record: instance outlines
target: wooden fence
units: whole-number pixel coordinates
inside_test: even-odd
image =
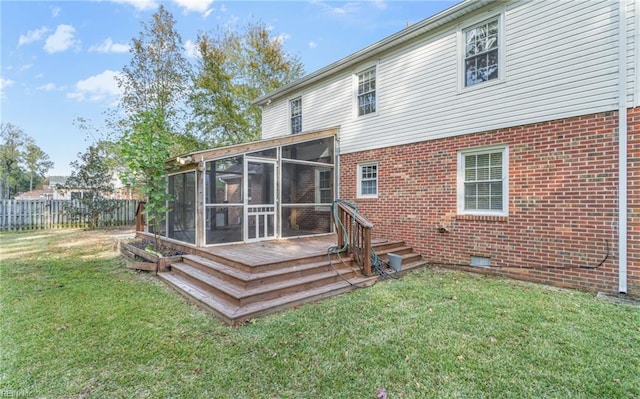
[[[0,200],[0,231],[17,230],[30,230],[64,228],[80,228],[88,226],[88,217],[79,218],[69,215],[65,210],[65,206],[82,207],[78,201],[64,200]],[[113,211],[103,214],[101,222],[103,226],[135,225],[136,219],[137,200],[112,200],[117,205]]]

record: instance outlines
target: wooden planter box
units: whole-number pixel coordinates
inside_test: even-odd
[[[159,257],[146,251],[124,242],[120,242],[120,252],[126,257],[126,267],[139,270],[143,270],[157,272],[164,272],[168,270],[169,265],[182,261],[182,255],[167,257]],[[147,261],[139,261],[135,260],[135,255],[146,260]]]

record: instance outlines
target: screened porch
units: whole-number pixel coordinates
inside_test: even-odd
[[[223,244],[319,235],[333,232],[333,218],[331,206],[335,197],[336,185],[335,166],[336,156],[335,145],[336,129],[327,131],[315,132],[192,153],[177,158],[173,165],[178,165],[178,169],[168,174],[169,192],[172,198],[170,210],[162,224],[160,234],[168,239],[199,247]]]

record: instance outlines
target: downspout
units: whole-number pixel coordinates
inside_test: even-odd
[[[618,21],[619,25],[619,55],[619,80],[618,84],[619,88],[618,132],[619,140],[619,175],[618,190],[619,222],[618,229],[619,239],[618,241],[619,293],[623,294],[627,294],[627,235],[628,231],[627,220],[627,185],[628,181],[627,164],[627,132],[627,71],[626,64],[627,52],[626,48],[627,44],[626,19],[626,0],[620,0],[618,4],[619,6],[619,17]]]
[[[338,199],[342,198],[340,192],[340,138],[336,135],[335,142],[334,169],[335,177],[336,191],[335,189],[336,194],[334,199]]]

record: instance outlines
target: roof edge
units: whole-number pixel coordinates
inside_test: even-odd
[[[349,67],[401,43],[440,27],[453,20],[468,14],[497,0],[465,0],[421,21],[383,39],[358,51],[311,73],[276,90],[254,100],[251,104],[262,106],[289,93],[298,89],[298,88],[315,82],[333,74],[338,71]]]

